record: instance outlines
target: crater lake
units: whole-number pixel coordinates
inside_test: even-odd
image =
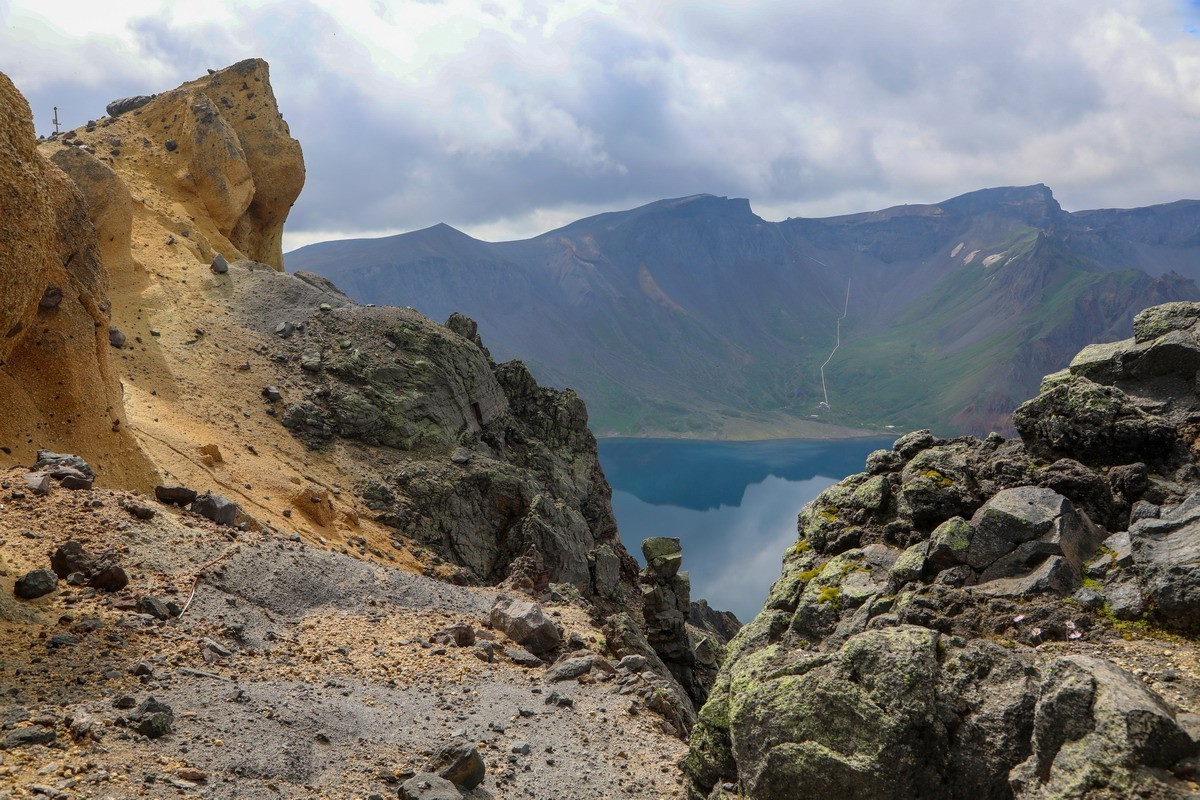
[[[738,442],[615,438],[599,440],[600,460],[613,490],[613,507],[625,546],[642,562],[641,539],[652,536],[678,536],[683,544],[683,569],[690,573],[693,599],[705,598],[713,608],[733,611],[744,624],[758,614],[772,582],[779,577],[783,553],[797,539],[796,518],[801,506],[843,477],[863,471],[866,456],[875,449],[890,448],[896,436],[842,440],[781,440]]]

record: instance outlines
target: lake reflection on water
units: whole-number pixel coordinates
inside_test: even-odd
[[[613,489],[613,506],[625,546],[641,561],[640,542],[648,536],[679,536],[684,544],[684,568],[690,573],[693,599],[703,597],[715,608],[732,611],[745,623],[758,614],[771,583],[779,576],[782,554],[796,539],[796,516],[801,506],[844,476],[862,471],[866,456],[875,449],[890,448],[893,438],[832,441],[786,440],[755,442],[726,442],[626,439],[600,440],[600,459]]]

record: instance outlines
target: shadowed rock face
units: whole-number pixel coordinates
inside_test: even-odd
[[[1169,304],[1138,315],[1135,340],[1085,349],[1066,372],[1046,378],[1042,393],[1019,408],[1015,417],[1024,441],[937,438],[920,430],[867,459],[866,471],[829,488],[800,512],[798,544],[790,549],[762,613],[736,636],[692,736],[687,769],[692,797],[1010,798],[1190,797],[1195,787],[1186,782],[1198,749],[1165,701],[1140,680],[1098,654],[1117,619],[1175,630],[1193,655],[1200,611],[1200,467],[1197,463],[1196,380],[1200,357],[1200,304]]]
[[[28,105],[6,76],[0,74],[0,201],[0,390],[7,406],[0,420],[0,442],[14,457],[32,463],[35,449],[42,446],[78,453],[106,473],[106,480],[146,485],[150,480],[150,469],[126,430],[119,385],[109,362],[107,276],[84,196],[64,173],[38,153]]]

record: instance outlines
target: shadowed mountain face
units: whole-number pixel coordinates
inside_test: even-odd
[[[1200,200],[1141,209],[1064,212],[1045,185],[981,190],[934,205],[910,205],[850,216],[768,222],[753,214],[747,200],[700,195],[594,216],[526,241],[483,243],[444,225],[388,238],[320,243],[288,254],[288,267],[323,274],[360,301],[412,306],[437,319],[458,310],[478,320],[482,336],[499,358],[524,358],[540,381],[573,387],[586,399],[596,432],[682,434],[739,438],[836,435],[848,428],[931,426],[947,433],[1010,430],[1009,414],[1046,373],[1063,367],[1083,344],[1128,336],[1132,316],[1145,307],[1171,300],[1200,299]]]

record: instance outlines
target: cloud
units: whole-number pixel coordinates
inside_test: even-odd
[[[1200,145],[1194,133],[1200,112],[1200,54],[1195,5],[1168,0],[1095,0],[929,3],[900,0],[850,4],[830,0],[718,2],[386,2],[382,0],[222,1],[200,5],[169,0],[124,4],[125,16],[70,1],[54,4],[0,1],[0,67],[28,94],[42,131],[55,104],[74,125],[97,115],[113,97],[160,90],[250,55],[267,57],[283,112],[305,148],[309,181],[288,225],[295,240],[320,231],[347,233],[414,229],[443,221],[492,238],[526,235],[574,210],[611,208],[699,192],[750,197],[759,212],[776,216],[840,213],[903,202],[930,202],[984,186],[1046,182],[1069,208],[1164,202],[1192,194],[1200,183]]]

